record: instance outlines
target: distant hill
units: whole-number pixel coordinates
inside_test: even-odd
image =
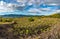
[[[13,17],[11,18],[15,17],[19,17],[17,18],[22,17],[34,17],[39,15],[28,15],[27,15],[15,14],[11,14],[7,15],[0,15],[2,17]],[[42,15],[40,15],[40,16],[44,16]]]
[[[39,17],[52,17],[57,18],[55,17],[60,18],[60,13],[56,13],[58,14],[47,15],[49,16],[44,15],[46,16],[42,15],[26,15],[18,14],[14,14],[4,15],[0,15],[2,17],[12,17],[12,18],[16,17],[20,18],[18,17],[36,17],[34,16]]]

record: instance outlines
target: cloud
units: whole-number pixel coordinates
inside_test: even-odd
[[[33,13],[41,12],[38,10],[40,9],[32,8],[29,10],[28,11],[28,12]]]
[[[17,0],[17,2],[24,3],[28,0]]]
[[[60,0],[45,0],[44,2],[47,4],[52,4],[50,5],[55,4],[60,5]]]
[[[50,11],[52,9],[50,8],[42,8],[39,10],[46,11]]]
[[[19,2],[24,3],[28,1],[29,3],[33,3],[33,5],[36,1],[38,4],[44,3],[49,4],[56,4],[60,5],[60,0],[17,0],[17,2]]]
[[[60,10],[57,10],[53,13],[60,13]]]
[[[55,6],[58,6],[60,4],[51,3],[47,5]]]
[[[41,0],[17,0],[17,2],[29,5],[38,4],[42,3],[39,1]]]
[[[27,11],[31,13],[36,13],[47,12],[52,11],[54,10],[50,7],[46,8],[42,8],[36,9],[38,8],[32,8]]]
[[[24,8],[28,6],[33,5],[31,8],[30,6],[29,9],[25,12],[24,12],[26,15],[26,12],[30,12],[30,13],[35,14],[33,13],[38,14],[36,13],[42,14],[40,13],[46,14],[44,13],[49,12],[55,10],[56,8],[57,7],[53,8],[49,7],[42,8],[38,8],[38,9],[35,7],[33,7],[34,6],[34,0],[30,0],[27,6],[25,6],[25,4],[26,0],[18,0],[16,1],[20,4],[7,3],[2,1],[0,1],[0,12],[11,12],[15,13],[14,10],[19,10],[20,13],[20,9],[23,13]],[[51,3],[52,0],[47,1],[49,0],[47,0],[46,3],[50,5],[58,5],[58,3],[52,2]],[[55,11],[58,12],[59,12],[59,10]],[[44,6],[45,6],[45,5],[44,4]],[[48,14],[49,14],[50,13],[48,13]],[[27,13],[27,14],[28,14],[28,13]]]
[[[0,12],[10,12],[14,11],[14,4],[8,3],[1,1],[0,2]]]

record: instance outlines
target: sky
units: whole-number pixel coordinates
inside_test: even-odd
[[[60,0],[0,0],[0,15],[13,14],[17,14],[30,15],[48,15],[60,12]]]

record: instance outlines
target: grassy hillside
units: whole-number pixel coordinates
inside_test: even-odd
[[[60,18],[60,13],[56,13],[58,14],[53,14],[49,16],[46,17],[48,17],[59,18]]]
[[[46,16],[35,16],[31,17],[33,16],[29,17],[31,16],[28,17],[24,16],[26,17],[14,18],[4,18],[0,17],[0,39],[60,39],[60,30],[59,32],[60,28],[60,14],[52,14],[54,15]]]

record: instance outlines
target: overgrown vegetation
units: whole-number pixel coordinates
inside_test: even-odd
[[[2,17],[0,18],[0,23],[1,23],[0,25],[0,39],[60,39],[60,32],[59,31],[60,30],[60,25],[59,24],[60,24],[60,17],[58,16],[59,14],[58,15],[52,15],[52,16],[41,16],[41,17],[38,16],[38,17],[35,16],[35,17],[21,17],[21,18],[3,18]],[[6,23],[6,22],[8,23],[11,22],[10,24],[2,24],[2,21],[3,23]],[[13,23],[12,23],[13,22]],[[52,35],[51,34],[52,34]],[[40,36],[40,37],[39,36]]]

